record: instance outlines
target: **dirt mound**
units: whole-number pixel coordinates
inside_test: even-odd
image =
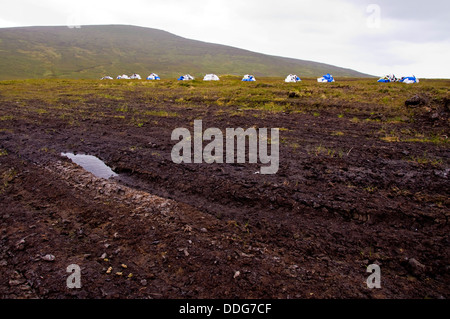
[[[405,101],[405,106],[410,107],[412,107],[425,106],[429,104],[431,99],[430,98],[429,96],[422,94],[415,94],[415,95]]]
[[[445,97],[437,99],[433,98],[427,94],[416,94],[405,101],[405,106],[409,108],[418,109],[414,112],[416,117],[420,117],[422,120],[434,122],[434,123],[439,122],[440,125],[446,125],[448,122],[450,114],[450,107],[449,103],[450,99],[449,97]]]

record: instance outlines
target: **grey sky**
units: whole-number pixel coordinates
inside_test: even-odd
[[[398,76],[415,75],[419,77],[431,77],[450,78],[450,65],[448,56],[450,51],[450,0],[417,1],[413,0],[363,0],[359,1],[343,0],[322,0],[318,1],[286,0],[271,1],[267,0],[128,0],[80,0],[76,1],[48,0],[22,0],[8,1],[2,0],[0,15],[0,27],[49,25],[127,24],[162,29],[187,38],[229,45],[263,53],[328,63],[380,76],[391,72]]]

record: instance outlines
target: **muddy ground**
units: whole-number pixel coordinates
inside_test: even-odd
[[[81,110],[76,121],[69,121],[50,102],[25,95],[21,99],[0,98],[1,121],[0,142],[1,209],[0,218],[0,298],[365,298],[450,298],[449,251],[449,143],[387,141],[380,138],[380,122],[351,120],[353,116],[339,117],[342,109],[336,106],[321,109],[319,115],[301,112],[267,112],[252,110],[239,111],[239,105],[229,107],[238,113],[223,113],[222,105],[204,102],[201,97],[194,101],[195,106],[183,108],[173,100],[145,101],[141,91],[130,92],[126,102],[135,110],[153,108],[175,113],[179,116],[155,115],[142,125],[132,125],[113,108],[117,101],[91,94],[81,102],[61,90],[56,93],[59,102],[74,112]],[[203,128],[252,127],[283,128],[280,132],[280,169],[273,175],[256,174],[262,164],[174,164],[170,155],[175,142],[170,139],[173,128],[184,127],[193,132],[193,119],[203,119]],[[98,178],[59,154],[70,151],[94,155],[105,161],[120,176],[107,180]],[[441,133],[448,128],[448,115],[445,109],[437,118],[386,124],[404,129]],[[80,265],[82,287],[70,289],[66,286],[67,267],[72,264]],[[381,289],[368,289],[366,282],[369,264],[378,264],[381,270]],[[4,86],[0,94],[7,95]]]

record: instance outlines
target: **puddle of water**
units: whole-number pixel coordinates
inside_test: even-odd
[[[67,157],[77,164],[93,174],[98,177],[108,179],[112,177],[119,176],[115,172],[111,170],[111,168],[106,165],[103,161],[96,157],[91,155],[80,154],[66,153],[61,153],[61,156]]]

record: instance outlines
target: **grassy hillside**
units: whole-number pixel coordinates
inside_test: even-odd
[[[367,75],[351,70],[314,62],[271,56],[227,46],[186,39],[161,30],[131,26],[109,25],[107,26],[84,26],[78,29],[63,27],[32,27],[0,29],[0,80],[32,78],[98,78],[104,75],[112,75],[138,73],[143,77],[152,72],[158,73],[163,78],[175,77],[188,73],[198,77],[206,73],[229,74],[239,75],[250,73],[256,76],[284,76],[290,73],[295,73],[302,77],[317,77],[329,72],[336,76],[345,76],[362,77]]]

